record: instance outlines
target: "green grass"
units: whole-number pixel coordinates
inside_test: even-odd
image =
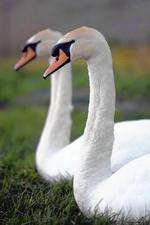
[[[29,224],[42,225],[46,224],[59,225],[101,225],[118,224],[115,217],[103,216],[96,218],[86,218],[79,210],[74,200],[72,188],[72,181],[55,184],[47,184],[35,173],[34,166],[35,151],[43,126],[47,111],[47,107],[43,105],[21,105],[16,102],[16,98],[31,92],[33,90],[49,88],[49,81],[42,80],[42,73],[46,64],[40,62],[33,63],[25,68],[21,72],[17,73],[12,70],[15,59],[11,60],[2,60],[0,68],[0,160],[0,225],[25,225]],[[115,64],[115,75],[117,91],[117,95],[120,99],[127,100],[133,99],[137,97],[148,100],[150,87],[150,77],[148,71],[144,71],[142,75],[137,74],[133,68],[129,69],[125,69]],[[73,68],[73,82],[75,90],[79,90],[83,87],[88,86],[88,78],[85,63],[81,62],[75,64]],[[73,118],[72,139],[76,138],[82,134],[86,119],[86,112],[76,109],[73,113]],[[150,111],[135,112],[128,118],[123,111],[117,111],[115,120],[132,119],[142,118],[150,116]],[[136,224],[121,220],[120,224]],[[146,222],[138,221],[137,224],[146,224]]]
[[[68,224],[76,225],[80,224],[81,225],[103,224],[106,225],[110,224],[114,224],[115,218],[101,217],[101,219],[94,218],[88,219],[79,211],[73,197],[72,188],[72,181],[68,182],[63,182],[59,184],[46,184],[36,175],[32,169],[27,169],[21,172],[17,173],[12,169],[6,167],[0,169],[0,175],[4,177],[3,181],[0,181],[0,186],[3,188],[0,194],[1,212],[0,224],[14,225],[29,224],[42,225],[46,224],[59,225],[70,225]]]

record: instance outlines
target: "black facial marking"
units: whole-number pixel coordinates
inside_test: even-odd
[[[30,43],[26,44],[22,50],[23,53],[27,52],[29,46],[31,49],[34,49],[32,50],[36,52],[36,49],[37,45],[42,41],[36,41],[38,42]]]
[[[59,54],[60,48],[68,57],[62,64],[50,73],[45,77],[43,78],[45,79],[50,75],[58,70],[68,63],[70,62],[70,49],[71,43],[72,45],[75,41],[76,40],[72,40],[72,41],[61,43],[54,46],[51,53],[52,56],[55,57],[56,61],[60,60],[59,59]]]
[[[70,58],[70,47],[75,41],[76,40],[72,40],[72,41],[61,43],[54,46],[51,52],[51,55],[54,57],[59,57],[59,51],[60,49],[64,51],[66,55]]]

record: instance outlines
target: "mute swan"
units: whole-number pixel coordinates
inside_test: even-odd
[[[104,37],[97,30],[86,27],[81,27],[70,32],[63,36],[55,46],[52,51],[52,56],[57,58],[50,65],[44,74],[45,78],[52,73],[71,61],[78,59],[85,59],[88,65],[88,69],[90,88],[90,98],[88,116],[83,136],[82,137],[82,145],[80,145],[80,154],[78,158],[78,165],[75,172],[73,185],[74,189],[74,195],[78,205],[83,212],[88,215],[91,214],[104,212],[107,210],[111,212],[120,213],[125,216],[129,216],[132,218],[139,218],[150,212],[150,196],[149,192],[150,188],[150,154],[138,158],[128,163],[111,176],[111,164],[110,162],[113,145],[114,135],[114,123],[115,101],[115,92],[114,79],[111,54],[109,47]]]
[[[78,157],[82,140],[82,136],[62,150],[58,152],[58,148],[60,150],[69,143],[70,131],[71,126],[71,122],[69,113],[71,113],[71,97],[72,93],[71,86],[71,66],[66,64],[66,68],[63,68],[61,72],[57,72],[57,75],[52,76],[51,91],[51,104],[49,107],[47,118],[39,143],[36,152],[36,162],[37,168],[39,173],[48,180],[52,181],[57,179],[64,178],[70,179],[74,175],[74,171],[78,163]],[[117,138],[114,144],[112,158],[112,170],[113,172],[117,170],[129,161],[142,155],[147,153],[148,149],[143,143],[143,137],[149,134],[150,124],[148,124],[146,120],[140,120],[138,121],[134,121],[120,122],[115,124],[115,135]],[[15,66],[15,69],[18,70],[29,62],[37,57],[48,55],[52,47],[62,35],[59,32],[48,29],[41,31],[30,38],[23,49],[23,56]],[[59,126],[64,127],[64,131],[59,129]],[[144,143],[146,143],[146,137],[145,139]],[[141,148],[137,147],[141,145]],[[65,116],[65,111],[67,113]],[[134,138],[134,143],[132,141]],[[149,144],[147,142],[146,146]],[[54,158],[54,153],[56,154]]]
[[[52,76],[51,83],[51,99],[46,121],[36,152],[36,166],[39,173],[44,177],[46,176],[45,167],[45,163],[44,161],[48,159],[54,153],[68,144],[70,139],[71,123],[71,117],[70,117],[72,109],[72,93],[71,70],[71,65],[69,64],[61,70],[63,71],[57,72],[56,76]],[[50,49],[57,41],[63,34],[53,30],[48,29],[41,31],[29,38],[22,50],[23,54],[21,58],[15,66],[15,70],[19,70],[29,62],[37,57],[49,55]]]

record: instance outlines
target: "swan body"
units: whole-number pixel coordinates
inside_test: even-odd
[[[129,162],[146,154],[150,154],[150,120],[148,119],[141,119],[143,120],[127,121],[126,121],[115,123],[114,130],[114,140],[112,153],[111,158],[111,169],[113,173],[125,165]]]
[[[95,212],[102,213],[108,212],[109,213],[113,213],[120,214],[128,218],[138,219],[142,217],[149,217],[150,213],[150,197],[149,193],[150,187],[150,154],[138,158],[128,163],[108,178],[100,183],[99,185],[92,190],[88,197],[92,197],[90,198],[88,203],[86,200],[83,211],[86,213],[90,210],[91,213]]]
[[[71,143],[60,150],[54,152],[56,153],[52,155],[49,156],[49,158],[47,153],[47,159],[49,160],[45,160],[43,164],[43,172],[42,170],[41,173],[45,180],[53,182],[54,181],[59,182],[57,181],[66,180],[70,180],[74,176],[76,168],[78,164],[78,162],[80,151],[80,146],[82,142],[82,135],[81,137],[77,139]],[[39,160],[43,157],[39,156]]]
[[[147,154],[136,159],[128,163],[113,174],[111,172],[111,157],[114,139],[114,123],[115,101],[115,92],[114,79],[111,54],[109,47],[104,37],[99,32],[94,29],[86,27],[82,27],[68,33],[61,38],[52,52],[52,55],[58,57],[58,62],[53,62],[46,71],[44,75],[45,77],[52,73],[53,73],[54,64],[60,68],[62,63],[63,65],[67,64],[69,60],[84,59],[87,61],[90,87],[90,97],[87,121],[81,141],[78,161],[78,165],[75,170],[73,185],[75,198],[80,209],[87,215],[109,211],[133,218],[137,218],[145,216],[150,211],[150,197],[149,193],[150,187],[150,154]],[[61,54],[63,54],[63,61],[59,62],[59,57],[62,60]],[[68,43],[72,45],[68,47]]]
[[[149,128],[150,130],[149,120],[139,120],[137,121],[131,121],[127,122],[123,122],[115,123],[114,130],[114,137],[115,137],[113,145],[113,153],[111,156],[111,171],[114,173],[129,162],[146,154],[149,154],[150,150],[150,139]],[[57,151],[53,157],[49,156],[47,161],[43,164],[44,168],[44,172],[43,176],[44,176],[46,180],[54,181],[59,181],[65,179],[72,179],[75,173],[76,168],[78,165],[78,159],[80,155],[80,150],[82,142],[83,135],[68,145],[61,149],[61,151]],[[126,140],[123,135],[128,135],[128,143]],[[143,143],[143,137],[144,139],[145,146]],[[141,146],[141,152],[139,147],[139,146]],[[137,149],[135,147],[137,143]],[[147,144],[146,142],[147,139]]]

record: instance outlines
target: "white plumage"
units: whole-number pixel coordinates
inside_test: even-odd
[[[112,172],[115,172],[120,168],[129,162],[139,157],[150,153],[150,120],[148,119],[141,119],[143,120],[128,121],[118,122],[120,123],[115,123],[114,130],[114,135],[115,137],[111,159],[111,166]]]
[[[59,73],[59,71],[51,77],[51,99],[46,122],[37,148],[36,155],[36,162],[37,168],[40,174],[45,178],[52,181],[55,180],[66,179],[70,179],[74,175],[75,171],[78,166],[78,162],[82,140],[82,136],[75,141],[69,144],[70,133],[71,127],[71,119],[70,115],[72,110],[72,105],[71,101],[72,95],[71,72],[71,65],[66,65]],[[113,148],[111,160],[111,164],[112,172],[116,171],[128,162],[145,154],[150,153],[150,120],[139,120],[137,121],[128,121],[116,123],[114,129],[114,134],[115,138]],[[44,56],[48,56],[53,46],[58,40],[62,35],[61,33],[48,29],[41,31],[30,38],[27,42],[27,44],[36,42],[41,41],[37,46],[36,51],[36,57]]]
[[[138,158],[128,163],[112,175],[111,172],[111,165],[110,160],[113,147],[114,135],[114,123],[115,101],[115,90],[111,54],[109,47],[104,37],[97,31],[91,28],[83,27],[72,31],[65,35],[60,39],[59,43],[64,43],[75,39],[75,43],[72,46],[70,52],[71,56],[71,60],[82,58],[86,60],[88,67],[90,90],[90,98],[87,122],[85,128],[84,133],[81,139],[80,148],[78,160],[78,166],[76,166],[74,173],[74,194],[78,205],[83,212],[88,215],[90,214],[105,212],[106,210],[117,213],[121,212],[121,215],[128,216],[132,218],[138,218],[150,213],[150,197],[149,193],[150,187],[150,153],[140,157],[140,152],[138,152]],[[123,151],[129,143],[129,148],[132,152],[133,145],[131,140],[129,140],[128,144],[124,142],[123,135],[119,143],[124,144],[122,147]],[[134,143],[134,133],[136,138],[139,131],[135,131],[135,125],[133,122],[132,127],[133,131],[132,136]],[[140,138],[136,143],[141,144]],[[120,124],[116,133],[120,131]],[[145,149],[141,147],[142,150],[148,153]],[[65,151],[63,148],[64,153],[62,156],[65,156]],[[130,132],[126,135],[126,136],[130,136]],[[58,153],[58,159],[61,155]],[[130,131],[128,127],[126,131]],[[125,129],[126,124],[123,124]],[[144,139],[150,136],[147,135]],[[118,139],[115,136],[115,141]],[[146,142],[148,147],[150,145]],[[150,121],[144,121],[145,123]]]

